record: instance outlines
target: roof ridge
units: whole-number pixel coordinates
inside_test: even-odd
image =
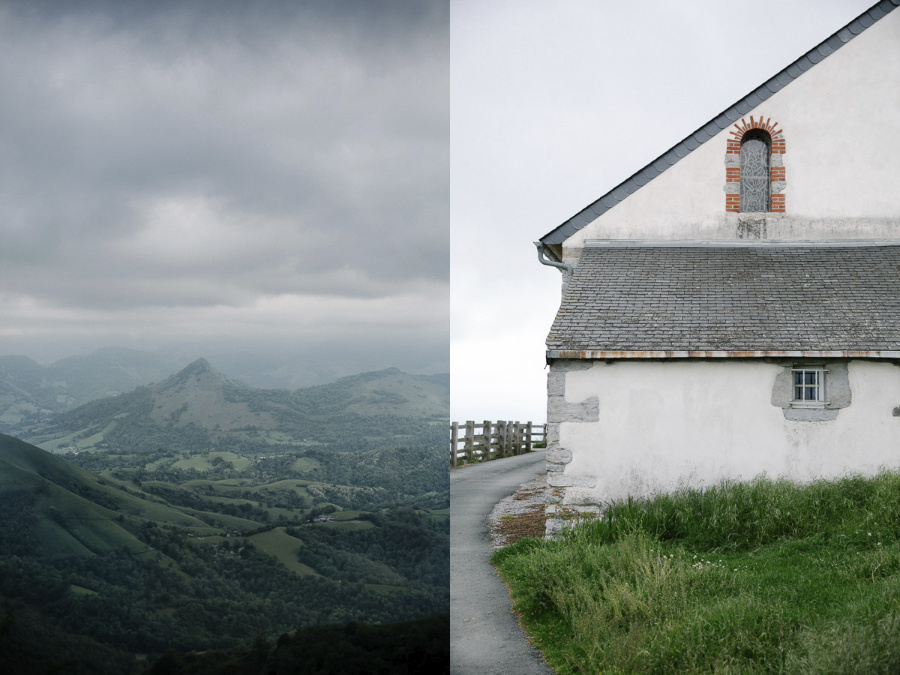
[[[649,182],[773,95],[892,11],[900,4],[900,0],[881,0],[746,95],[638,171],[542,237],[540,241],[545,244],[559,244]]]

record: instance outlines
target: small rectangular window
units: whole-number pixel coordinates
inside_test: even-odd
[[[820,367],[793,368],[793,398],[791,402],[791,407],[824,407],[827,402],[825,394],[825,376],[827,371]]]

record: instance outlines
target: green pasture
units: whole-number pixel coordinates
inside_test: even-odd
[[[253,460],[231,452],[215,451],[200,455],[194,455],[188,458],[183,458],[174,463],[173,468],[185,470],[194,469],[201,472],[209,471],[213,469],[211,462],[214,458],[219,457],[233,465],[236,470],[241,470],[251,465]]]
[[[322,465],[316,460],[306,457],[300,457],[296,459],[292,465],[293,470],[301,472],[310,471],[317,468]]]
[[[300,540],[287,534],[284,527],[280,527],[248,537],[258,550],[275,558],[291,571],[301,576],[320,576],[314,569],[298,561],[297,554],[303,544]]]

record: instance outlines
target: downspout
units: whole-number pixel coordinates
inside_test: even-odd
[[[538,259],[541,264],[558,268],[561,272],[563,276],[563,288],[567,286],[573,275],[573,268],[571,265],[561,262],[556,262],[544,257],[544,254],[548,251],[545,245],[542,242],[539,241],[533,242],[537,248]]]

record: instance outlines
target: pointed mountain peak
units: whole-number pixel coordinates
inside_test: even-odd
[[[182,373],[195,372],[203,372],[214,371],[210,363],[205,358],[201,357],[192,362],[181,371]]]
[[[216,369],[205,359],[201,357],[192,362],[178,372],[161,383],[163,389],[173,386],[178,386],[193,382],[204,388],[228,384],[238,386],[238,384]]]

